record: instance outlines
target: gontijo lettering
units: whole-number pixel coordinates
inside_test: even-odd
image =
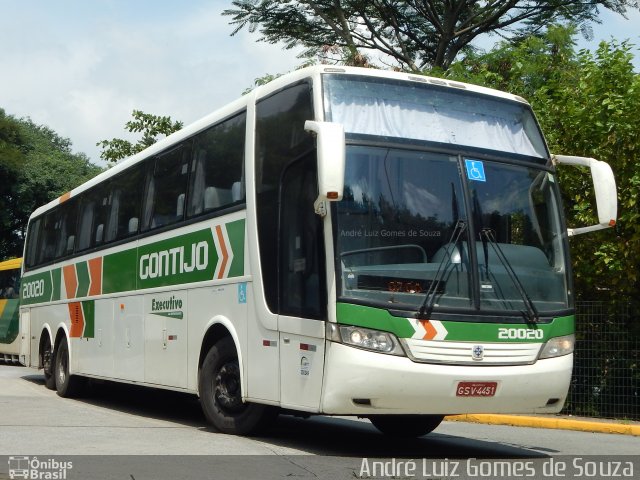
[[[142,255],[139,262],[139,276],[141,280],[173,275],[193,272],[195,270],[206,270],[208,263],[208,254],[209,247],[206,241],[201,241],[191,245],[191,250],[190,261],[185,259],[185,247],[181,246],[158,252]]]

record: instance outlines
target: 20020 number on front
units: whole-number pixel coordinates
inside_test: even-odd
[[[498,339],[507,339],[512,340],[516,339],[521,340],[539,340],[543,339],[544,335],[543,330],[539,329],[510,328],[509,328],[498,328]]]

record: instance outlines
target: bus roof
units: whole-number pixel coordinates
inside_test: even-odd
[[[22,264],[22,258],[15,258],[0,262],[0,271],[11,270],[16,269],[20,269]]]
[[[528,104],[526,100],[518,96],[497,90],[470,84],[416,74],[357,67],[350,67],[317,65],[293,71],[277,78],[266,84],[257,87],[248,94],[216,110],[211,113],[163,139],[142,151],[117,163],[114,167],[110,168],[67,193],[38,208],[32,213],[31,217],[39,216],[59,204],[92,187],[116,175],[125,169],[156,154],[177,143],[192,136],[213,124],[238,112],[257,99],[267,96],[291,84],[307,78],[317,78],[326,73],[367,76],[426,83],[456,90],[463,90],[500,98],[521,103]]]

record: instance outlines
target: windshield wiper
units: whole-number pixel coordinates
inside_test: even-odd
[[[506,270],[508,275],[518,291],[526,307],[527,311],[523,313],[528,323],[537,323],[539,319],[539,314],[533,302],[527,293],[511,264],[500,247],[493,234],[492,230],[489,228],[482,228],[480,234],[492,247],[498,258]]]
[[[449,255],[449,246],[452,245],[453,254],[462,234],[466,228],[466,222],[462,220],[458,220],[455,225],[449,240],[442,259],[439,264],[435,276],[430,285],[423,302],[418,312],[418,316],[421,317],[430,314],[434,306],[436,294],[438,286],[444,277],[449,267],[443,268],[446,261],[451,259],[451,255]]]

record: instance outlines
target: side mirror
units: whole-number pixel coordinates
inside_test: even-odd
[[[617,193],[615,179],[611,167],[605,162],[599,161],[592,158],[560,155],[552,155],[553,164],[562,164],[589,167],[593,182],[596,198],[598,218],[598,224],[591,226],[572,229],[568,229],[568,235],[571,236],[603,229],[615,226],[617,215]]]
[[[316,134],[317,138],[318,190],[319,194],[314,204],[315,212],[322,216],[326,215],[326,201],[339,201],[343,198],[345,163],[345,139],[344,128],[342,124],[327,122],[319,122],[307,120],[304,127],[306,131],[310,131]]]

